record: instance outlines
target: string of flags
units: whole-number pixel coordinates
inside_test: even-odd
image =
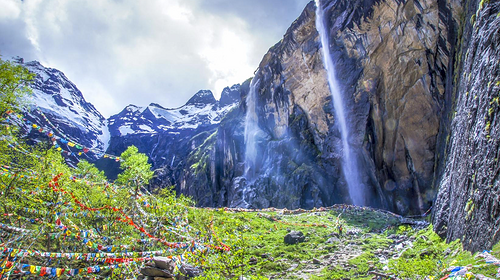
[[[16,172],[12,170],[12,167],[5,165],[0,165],[0,176],[5,176],[11,178],[16,177],[23,180],[35,180],[39,179],[36,171],[24,169],[23,172],[25,173]],[[103,192],[106,192],[107,189],[111,190],[115,194],[117,193],[116,190],[122,187],[117,186],[112,183],[105,181],[102,183],[96,183],[88,181],[81,179],[74,175],[73,175],[68,178],[72,181],[76,183],[81,183],[85,184],[89,186],[104,186]],[[147,207],[152,207],[147,203],[144,205]]]
[[[18,179],[26,181],[31,180],[36,180],[39,178],[36,176],[26,175],[24,174],[12,172],[8,170],[2,169],[0,169],[0,176],[3,176],[9,178],[18,178]]]
[[[13,270],[13,269],[17,269],[13,272],[21,273],[26,275],[52,277],[59,277],[68,276],[72,277],[82,275],[98,274],[103,271],[107,270],[111,270],[132,265],[133,264],[137,265],[137,261],[130,261],[122,263],[112,265],[100,266],[97,265],[84,268],[60,268],[52,267],[38,266],[27,264],[15,263],[11,261],[4,261],[0,268],[0,274],[4,274]]]
[[[10,110],[6,111],[8,117],[9,115],[13,121],[12,116],[17,117],[18,120],[22,120],[26,125],[36,130],[40,133],[48,137],[52,142],[55,149],[63,154],[67,156],[80,156],[87,155],[87,153],[91,152],[95,154],[100,158],[108,158],[114,160],[118,162],[121,161],[120,157],[108,154],[100,150],[95,148],[87,147],[77,142],[72,140],[67,140],[71,138],[62,133],[48,118],[40,109],[36,108],[35,111],[37,111],[42,117],[52,128],[50,129],[38,124],[31,121],[19,114],[14,116],[14,111]],[[78,151],[73,152],[69,148],[73,148]],[[68,150],[63,149],[64,146],[69,147]]]
[[[101,254],[89,253],[55,253],[41,252],[28,250],[5,248],[3,256],[16,257],[43,257],[51,259],[81,260],[89,262],[102,263],[110,264],[121,263],[135,262],[140,261],[142,262],[153,259],[151,255],[147,255],[146,257],[124,257],[102,256]],[[13,250],[9,254],[8,250]],[[0,246],[0,251],[2,248]]]
[[[17,143],[8,143],[8,147],[13,149],[23,154],[33,156],[39,159],[43,159],[44,158],[38,155],[35,155],[27,151]]]
[[[14,261],[10,261],[6,260],[0,263],[0,275],[12,272],[19,275],[20,274],[33,276],[58,277],[68,277],[81,276],[95,274],[120,268],[127,267],[134,265],[137,267],[138,262],[142,262],[153,259],[151,257],[145,257],[141,258],[114,258],[116,259],[109,258],[107,265],[102,266],[96,265],[85,267],[86,268],[49,267],[33,265],[22,263],[17,263]],[[185,258],[184,254],[176,256],[167,256],[175,263],[175,270],[179,271]]]
[[[70,147],[74,147],[79,150],[83,150],[83,153],[87,153],[90,151],[94,153],[99,156],[99,157],[112,159],[118,162],[120,161],[120,157],[109,154],[107,154],[99,149],[87,147],[74,141],[66,140],[67,139],[72,139],[58,130],[57,128],[47,117],[39,108],[34,109],[41,115],[44,119],[58,134],[62,136],[60,140],[62,144],[66,144]],[[79,152],[78,155],[81,155],[81,152]]]
[[[200,248],[204,246],[194,242],[169,242],[163,239],[154,236],[145,229],[134,222],[131,217],[126,214],[123,209],[114,207],[108,205],[98,208],[92,208],[85,205],[78,200],[72,192],[64,190],[65,189],[59,187],[58,179],[64,174],[60,173],[52,179],[48,185],[56,192],[61,192],[65,194],[69,194],[77,205],[79,205],[83,210],[94,211],[98,211],[106,209],[121,213],[122,217],[115,220],[119,221],[134,227],[137,230],[151,239],[159,242],[168,247],[172,248],[176,248],[185,249],[190,248],[194,251],[195,248]],[[227,245],[219,246],[210,245],[212,248],[223,251],[229,251],[230,249]],[[90,240],[84,243],[88,246],[91,246],[95,249],[99,249]]]
[[[0,229],[5,231],[14,232],[18,232],[22,233],[33,232],[33,230],[26,229],[8,225],[1,223],[0,224]]]
[[[8,256],[12,258],[17,257],[40,257],[52,259],[82,260],[100,262],[104,262],[108,263],[113,262],[123,262],[119,260],[122,259],[129,260],[133,259],[146,258],[150,258],[155,256],[159,256],[171,253],[169,250],[144,251],[124,252],[102,253],[68,253],[48,252],[44,252],[36,250],[30,250],[15,248],[10,247],[0,246],[0,254],[4,256]]]

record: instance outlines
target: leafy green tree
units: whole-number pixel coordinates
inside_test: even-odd
[[[138,152],[138,148],[132,145],[127,148],[121,155],[121,162],[120,167],[123,171],[117,178],[116,183],[120,184],[125,185],[134,189],[134,196],[137,197],[138,192],[141,186],[149,183],[149,180],[152,179],[154,173],[151,169],[151,164],[148,163],[148,157],[144,154]]]
[[[35,75],[26,68],[21,65],[8,61],[5,61],[0,58],[0,112],[3,116],[9,110],[18,110],[24,103],[25,97],[31,93],[31,89],[27,86],[34,80]]]
[[[100,183],[106,182],[108,180],[107,179],[103,171],[95,167],[95,165],[85,160],[81,160],[77,165],[77,167],[74,171],[73,173],[77,178],[89,181]]]

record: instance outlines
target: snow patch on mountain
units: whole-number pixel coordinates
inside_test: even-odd
[[[108,145],[110,137],[105,118],[98,112],[92,104],[87,102],[80,91],[63,73],[58,70],[45,67],[36,61],[25,63],[21,60],[16,61],[36,75],[35,79],[31,87],[33,93],[28,100],[32,109],[28,116],[33,121],[52,129],[59,131],[65,135],[58,135],[61,137],[67,136],[70,140],[78,143],[90,148],[98,149],[104,152]],[[40,110],[49,119],[50,123],[46,123],[43,117],[39,115],[36,109]],[[55,125],[55,129],[50,125]]]
[[[238,101],[228,103],[223,106],[215,99],[211,91],[207,90],[201,90],[192,97],[185,105],[178,108],[165,108],[160,105],[153,103],[146,107],[140,107],[133,105],[127,106],[123,111],[116,115],[112,116],[109,120],[110,131],[112,136],[123,136],[133,134],[152,134],[161,133],[177,134],[181,131],[198,129],[200,127],[207,127],[217,125],[222,119],[225,114],[238,104]],[[232,88],[238,88],[236,85]]]
[[[102,150],[106,152],[110,144],[111,135],[109,131],[108,124],[108,120],[105,120],[104,122],[104,126],[101,131],[101,132],[98,136],[98,142],[101,142],[103,145]]]
[[[134,134],[135,132],[136,131],[132,129],[130,125],[119,126],[120,135],[123,136],[130,134]]]

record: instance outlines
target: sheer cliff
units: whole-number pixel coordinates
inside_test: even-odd
[[[367,197],[365,204],[393,210],[403,214],[424,212],[428,210],[437,191],[433,184],[440,143],[441,116],[445,114],[445,100],[451,84],[449,74],[454,43],[452,5],[433,1],[320,1],[325,12],[327,28],[330,32],[330,50],[341,89],[353,131],[350,145],[355,149],[361,172],[360,176]],[[340,136],[320,51],[321,45],[315,24],[315,4],[311,1],[300,16],[291,26],[281,41],[270,49],[264,56],[255,75],[257,96],[255,101],[260,131],[257,138],[256,176],[250,180],[244,175],[244,150],[231,148],[225,145],[242,145],[243,117],[247,111],[245,101],[234,115],[240,121],[232,120],[235,137],[229,139],[222,125],[213,139],[212,155],[221,155],[221,160],[209,157],[191,159],[206,161],[195,165],[213,168],[213,172],[205,171],[211,191],[229,206],[308,208],[346,202],[346,184],[341,171],[341,159]],[[185,182],[195,182],[199,173],[187,170]],[[211,201],[203,200],[202,205],[214,205]]]
[[[465,248],[475,251],[489,249],[500,240],[500,185],[499,181],[500,165],[498,161],[500,149],[499,97],[500,93],[500,3],[496,1],[466,1],[459,30],[454,79],[453,97],[454,105],[451,114],[445,164],[443,165],[444,171],[439,179],[439,193],[436,200],[433,221],[436,231],[449,240],[461,239]]]

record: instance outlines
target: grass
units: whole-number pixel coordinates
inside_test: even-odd
[[[221,209],[189,209],[189,223],[200,230],[200,236],[207,236],[213,240],[217,240],[231,247],[231,252],[202,255],[192,258],[191,262],[204,269],[205,274],[197,279],[237,279],[242,276],[246,279],[302,279],[306,276],[310,279],[373,279],[372,271],[405,279],[423,279],[429,276],[441,278],[448,274],[447,269],[454,266],[472,265],[470,272],[495,278],[497,267],[493,265],[486,265],[469,252],[463,251],[458,241],[447,243],[434,233],[431,226],[421,230],[400,224],[398,217],[384,212],[361,208],[349,207],[314,213],[288,214],[281,211],[259,213],[255,212],[227,212]],[[305,242],[292,245],[284,244],[284,236],[291,230],[301,230],[306,237]],[[496,245],[491,254],[500,257],[500,246]],[[343,226],[343,234],[339,234],[339,225]]]

